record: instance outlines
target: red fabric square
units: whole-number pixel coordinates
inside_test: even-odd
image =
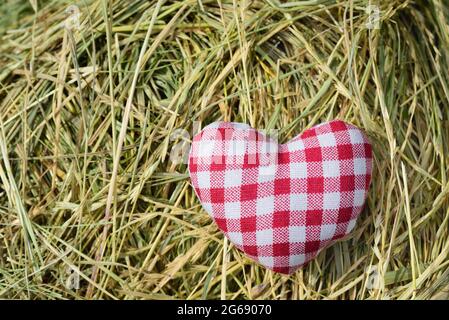
[[[370,144],[368,143],[364,143],[365,153],[365,158],[372,158],[372,148]]]
[[[240,219],[241,231],[244,232],[255,232],[257,229],[256,225],[257,221],[256,217],[252,217],[248,218],[242,218]]]
[[[324,189],[324,178],[322,177],[309,177],[307,181],[307,192],[310,193],[323,193]]]
[[[322,153],[321,148],[317,147],[315,148],[309,148],[305,150],[306,160],[308,162],[321,162],[322,160]]]
[[[290,193],[290,179],[276,179],[274,182],[274,193],[275,195],[288,194]]]
[[[277,211],[279,212],[274,212],[273,219],[273,228],[275,228],[288,227],[290,224],[290,212],[288,211]]]
[[[278,163],[281,164],[289,164],[290,162],[290,153],[286,152],[280,152],[278,155]]]
[[[211,202],[214,203],[223,203],[224,201],[224,189],[222,188],[212,188],[214,189],[210,189]]]
[[[243,248],[244,251],[249,255],[253,256],[257,256],[258,254],[258,249],[257,251],[258,247],[255,245],[244,245]]]
[[[344,131],[348,129],[347,125],[342,121],[338,121],[332,121],[330,124],[330,125],[332,132]]]
[[[323,211],[319,210],[308,210],[306,213],[306,225],[309,226],[318,226],[322,224],[322,219]]]
[[[278,256],[289,256],[290,254],[290,244],[288,243],[282,243],[276,244],[277,243],[273,244],[273,254],[275,257]]]
[[[228,231],[227,228],[227,220],[225,219],[219,218],[215,218],[215,221],[217,225],[223,232],[227,232]]]
[[[355,176],[353,175],[349,175],[351,176],[345,175],[347,176],[341,176],[340,179],[340,191],[343,192],[353,191],[355,187]]]
[[[246,185],[242,185],[240,189],[240,200],[242,201],[255,200],[257,197],[258,184],[250,184]]]
[[[348,144],[343,144],[345,145],[341,145],[337,146],[338,152],[338,159],[341,160],[352,159],[353,157],[353,152],[352,145]]]
[[[313,253],[319,250],[320,246],[320,241],[307,241],[305,245],[305,252],[306,254]]]
[[[340,208],[338,212],[338,218],[337,223],[345,223],[351,220],[352,212],[352,208]]]

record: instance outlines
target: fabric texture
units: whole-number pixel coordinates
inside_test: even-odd
[[[278,144],[276,140],[244,124],[227,122],[215,122],[206,127],[194,137],[189,156],[189,172],[194,189],[205,210],[234,245],[260,264],[276,272],[288,274],[292,273],[315,257],[323,248],[351,232],[364,205],[371,178],[372,158],[371,146],[364,132],[354,126],[339,120],[334,120],[309,129],[285,144]]]

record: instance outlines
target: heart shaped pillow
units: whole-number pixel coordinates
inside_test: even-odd
[[[224,122],[216,122],[206,127],[194,137],[189,156],[189,172],[194,189],[204,208],[232,243],[254,260],[276,272],[290,274],[314,258],[322,249],[350,232],[354,227],[358,216],[363,208],[371,178],[372,156],[371,146],[365,134],[358,128],[339,120],[334,120],[309,129],[286,144],[282,144],[245,124]]]

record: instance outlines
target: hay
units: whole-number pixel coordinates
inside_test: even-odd
[[[211,299],[411,299],[448,298],[449,280],[449,170],[448,144],[449,138],[449,13],[447,1],[382,1],[374,3],[380,10],[380,24],[367,25],[367,1],[332,1],[220,0],[152,1],[143,0],[5,1],[0,8],[0,298]],[[367,130],[374,147],[374,172],[367,205],[351,235],[320,254],[316,260],[289,277],[273,273],[250,261],[227,242],[201,207],[190,185],[185,165],[169,162],[169,152],[183,140],[171,138],[176,129],[184,129],[183,139],[191,139],[194,121],[203,126],[217,120],[241,121],[262,129],[277,128],[282,143],[314,124],[334,118],[343,119]],[[80,9],[80,25],[73,24],[64,9],[75,4]],[[79,276],[79,290],[74,285]]]

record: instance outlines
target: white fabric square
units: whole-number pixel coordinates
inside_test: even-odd
[[[273,213],[274,209],[274,196],[269,196],[271,197],[266,197],[258,199],[257,198],[256,207],[256,214],[257,216],[261,216],[266,214],[270,214]]]
[[[340,165],[339,161],[335,161],[323,161],[322,163],[323,173],[323,177],[326,178],[330,178],[339,177],[340,175]]]
[[[257,230],[256,233],[256,240],[259,246],[260,245],[272,245],[273,243],[273,230],[271,229],[267,229],[263,230]]]
[[[241,214],[241,207],[240,202],[226,202],[224,205],[224,209],[226,218],[240,218]]]
[[[227,235],[230,241],[237,245],[243,245],[243,237],[242,233],[238,232],[228,232]]]
[[[198,150],[198,156],[203,158],[207,158],[213,156],[216,143],[216,141],[214,140],[202,140],[200,144]]]
[[[323,196],[323,208],[326,210],[335,210],[340,208],[340,193],[336,192],[331,192],[333,193],[324,193]]]
[[[198,187],[201,189],[207,189],[211,188],[211,179],[210,172],[208,171],[199,171],[198,173],[197,171]]]
[[[290,177],[291,179],[298,178],[307,178],[307,163],[305,162],[293,162],[295,163],[290,163]]]
[[[260,256],[259,255],[258,260],[261,264],[270,268],[273,268],[274,264],[274,258],[271,256]]]
[[[289,258],[289,263],[291,266],[300,265],[304,264],[306,260],[306,258],[305,254],[299,254],[295,255],[290,255]]]
[[[307,194],[303,193],[299,193],[301,194],[291,194],[290,197],[290,210],[293,211],[304,211],[308,209],[308,199]]]
[[[304,243],[306,240],[306,227],[304,226],[290,226],[289,229],[289,241],[292,243]]]
[[[336,225],[334,224],[326,224],[321,226],[320,236],[320,240],[322,241],[331,239],[334,237],[336,229]]]
[[[202,204],[204,209],[209,215],[213,217],[213,211],[212,204],[207,202],[203,202]]]
[[[238,169],[234,170],[228,170],[225,172],[224,181],[224,187],[227,188],[234,187],[238,187],[242,185],[242,169]]]
[[[258,181],[259,183],[266,182],[274,180],[275,175],[276,171],[276,166],[275,164],[271,164],[271,165],[264,166],[260,166],[258,169]]]
[[[334,134],[332,133],[325,133],[327,134],[322,134],[317,136],[319,143],[321,147],[332,147],[337,145]]]
[[[354,174],[357,175],[362,175],[367,173],[366,159],[364,158],[358,158],[354,159]]]
[[[354,205],[357,206],[362,206],[364,204],[365,200],[365,190],[355,190],[354,193]]]
[[[362,134],[360,130],[356,129],[351,129],[347,132],[349,132],[350,140],[352,144],[362,144],[365,142]]]
[[[354,220],[350,220],[347,227],[346,232],[346,234],[350,233],[354,228],[356,224],[356,219],[352,219]]]
[[[291,152],[303,150],[305,149],[305,145],[304,145],[303,141],[298,139],[298,140],[293,141],[288,144],[288,151]]]

